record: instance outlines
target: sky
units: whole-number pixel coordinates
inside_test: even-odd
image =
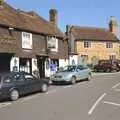
[[[73,25],[84,26],[88,26],[99,27],[108,28],[108,24],[110,19],[110,16],[115,16],[119,25],[120,17],[120,0],[4,0],[8,3],[15,8],[19,8],[26,11],[30,11],[32,10],[36,12],[42,17],[48,20],[49,20],[49,12],[50,8],[54,8],[58,10],[58,27],[64,32],[66,28],[66,25]]]

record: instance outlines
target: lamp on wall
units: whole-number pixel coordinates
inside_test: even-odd
[[[14,28],[12,27],[7,28],[10,30],[14,30]]]

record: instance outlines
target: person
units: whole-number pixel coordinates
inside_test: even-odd
[[[35,78],[40,78],[39,70],[34,70],[33,72],[33,76],[37,77]]]

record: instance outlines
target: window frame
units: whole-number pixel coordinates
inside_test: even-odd
[[[33,49],[33,42],[32,33],[24,32],[22,32],[22,48],[25,49]],[[28,45],[28,43],[29,43],[29,44]]]
[[[111,42],[106,42],[106,48],[113,48],[113,43]]]
[[[91,43],[93,42],[89,41],[84,41],[84,48],[91,48]]]

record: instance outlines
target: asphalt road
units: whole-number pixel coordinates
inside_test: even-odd
[[[0,120],[120,120],[120,73],[115,73],[107,74],[101,73],[103,74],[94,74],[91,81],[86,81],[80,82],[74,85],[55,85],[50,87],[48,92],[44,94],[43,93],[39,93],[21,98],[18,101],[14,102],[6,102],[0,103]]]

